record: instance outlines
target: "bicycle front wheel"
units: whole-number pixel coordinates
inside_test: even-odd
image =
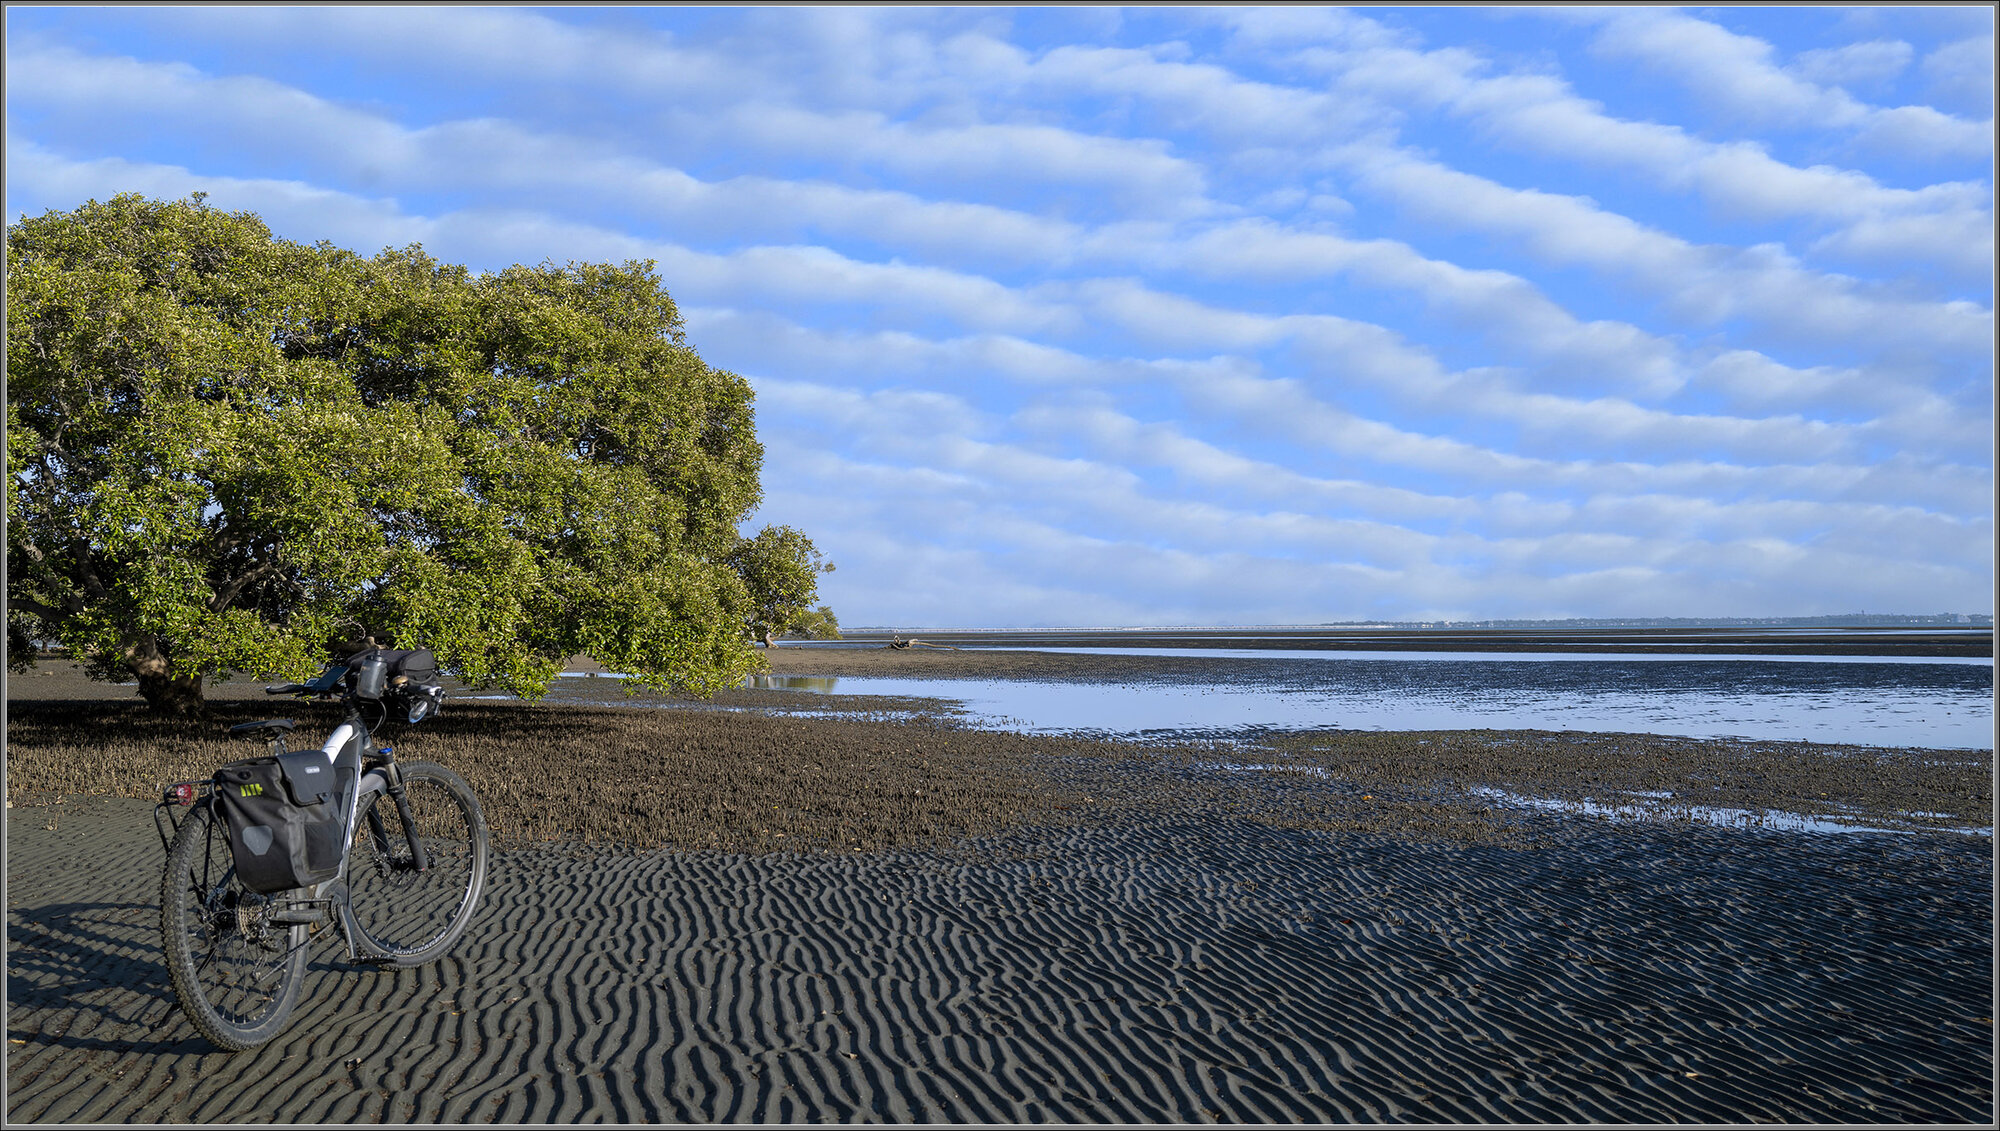
[[[220,1048],[240,1052],[266,1043],[285,1026],[307,971],[307,927],[269,922],[270,900],[244,888],[236,878],[227,829],[204,800],[188,813],[170,847],[161,893],[163,943],[171,982],[182,1009],[199,1032]]]
[[[438,959],[454,945],[470,923],[483,889],[488,857],[488,832],[478,801],[469,786],[455,773],[434,763],[414,762],[400,766],[408,811],[423,846],[426,866],[419,871],[395,800],[383,792],[364,797],[349,856],[346,922],[357,948],[397,967],[418,966]]]

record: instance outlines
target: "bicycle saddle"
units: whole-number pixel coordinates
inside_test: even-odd
[[[231,737],[272,738],[280,736],[294,729],[297,725],[295,720],[287,718],[263,720],[238,724],[229,728],[228,733]]]

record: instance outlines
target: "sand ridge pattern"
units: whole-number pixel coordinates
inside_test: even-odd
[[[532,848],[496,853],[484,908],[453,956],[411,972],[349,966],[331,941],[319,946],[292,1026],[265,1050],[233,1056],[212,1052],[170,1003],[151,900],[160,859],[144,802],[104,797],[9,814],[9,1118],[24,1122],[487,1121],[1659,1121],[1984,1122],[1992,1116],[1990,844],[1949,834],[1811,836],[1684,827],[1607,828],[1549,818],[1538,848],[1327,833],[1211,816],[1109,811],[1070,827],[1018,829],[934,849],[810,855]]]

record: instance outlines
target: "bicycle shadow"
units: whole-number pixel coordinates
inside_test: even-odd
[[[15,906],[8,910],[7,995],[10,1033],[24,1043],[55,1043],[66,1047],[162,1051],[213,1051],[204,1039],[192,1036],[168,1039],[162,1032],[182,1020],[161,949],[157,904],[124,902],[65,902],[38,906]],[[349,960],[337,936],[323,935],[309,943],[308,975],[341,977],[380,972],[384,967]],[[94,1033],[122,1030],[130,1036],[70,1037],[67,1032],[79,1027]],[[27,1025],[55,1023],[62,1031],[55,1034],[27,1029]]]
[[[59,1043],[67,1046],[130,1049],[140,1044],[158,1044],[150,1037],[174,1019],[173,998],[160,947],[157,906],[149,903],[113,902],[63,902],[37,906],[12,906],[8,912],[7,995],[10,1032],[25,1043]],[[70,1038],[67,1031],[81,1027],[94,1032],[123,1032],[127,1036]],[[60,1026],[62,1032],[51,1036],[46,1027],[50,1022]],[[43,1027],[31,1032],[26,1026],[38,1023]]]

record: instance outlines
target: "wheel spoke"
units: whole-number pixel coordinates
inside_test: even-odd
[[[237,884],[226,831],[210,810],[199,810],[186,821],[170,850],[168,882],[163,887],[162,929],[175,994],[195,1027],[222,1049],[246,1049],[267,1041],[284,1023],[305,973],[302,951],[306,941],[276,940],[268,932],[293,928],[264,922],[259,900],[253,900]],[[210,887],[206,879],[220,872],[221,879]]]
[[[290,946],[279,958],[275,958],[266,978],[259,978],[259,985],[268,980],[269,976],[281,975],[284,971],[284,967],[290,960],[292,955],[311,943],[308,938]]]
[[[484,878],[485,828],[474,796],[455,775],[438,767],[420,763],[404,767],[404,799],[409,808],[409,826],[392,798],[378,795],[368,806],[363,826],[370,835],[358,837],[351,866],[350,916],[358,933],[357,943],[400,964],[416,965],[438,957],[461,934],[475,909]],[[404,830],[413,825],[431,864],[419,873]]]

